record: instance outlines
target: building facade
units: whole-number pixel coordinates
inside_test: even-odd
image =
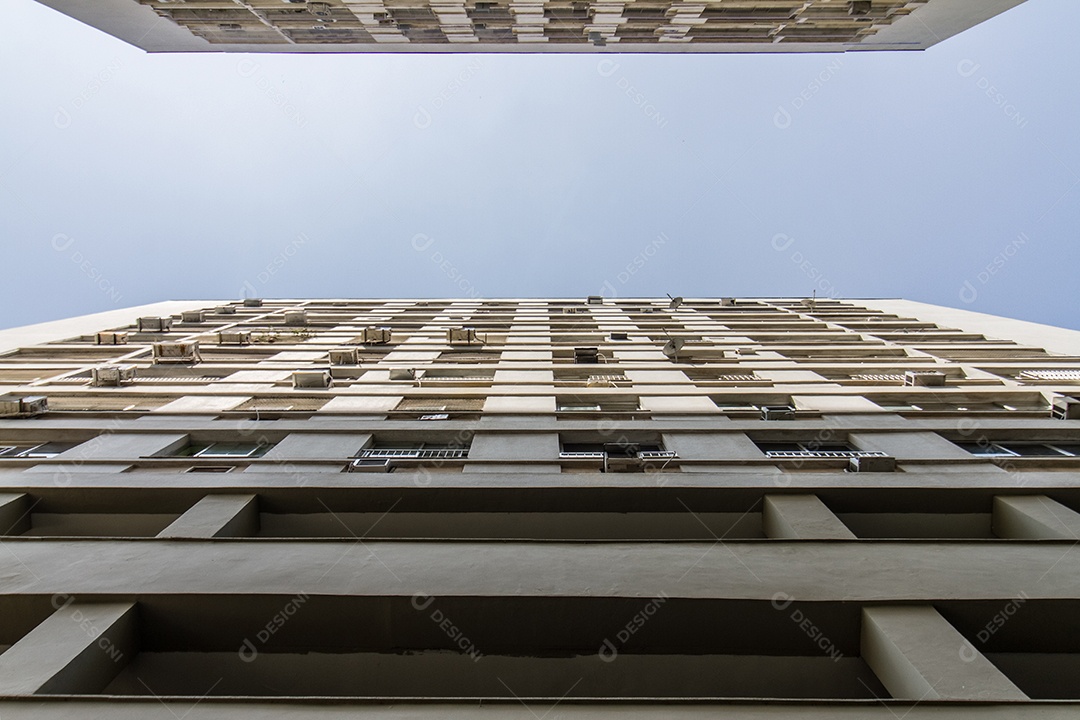
[[[513,718],[811,718],[1074,718],[1080,714],[1080,332],[898,300],[706,299],[590,299],[576,300],[264,300],[164,303],[0,332],[0,718],[15,718]]]
[[[851,50],[920,50],[1018,5],[1024,0],[712,0],[704,3],[687,0],[38,0],[47,5],[148,51],[321,52],[636,52],[843,52]]]

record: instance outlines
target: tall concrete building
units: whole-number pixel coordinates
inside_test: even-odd
[[[678,719],[1076,718],[1080,708],[1080,332],[898,300],[622,299],[173,301],[0,332],[0,718],[368,719]]]
[[[700,52],[842,52],[852,50],[921,50],[1019,4],[1024,0],[390,0],[38,0],[51,7],[146,50],[176,52],[207,51],[230,52],[624,52],[647,53]]]

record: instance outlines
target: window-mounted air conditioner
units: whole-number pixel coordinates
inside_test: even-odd
[[[735,306],[737,301],[736,302],[736,298],[730,297],[721,298],[721,306],[726,307]]]
[[[186,311],[181,313],[181,323],[202,323],[205,318],[205,313],[201,310],[197,310],[195,311]]]
[[[945,373],[933,370],[909,370],[904,373],[904,381],[906,386],[938,387],[945,385],[946,379]]]
[[[392,336],[392,332],[390,328],[386,327],[366,327],[363,332],[363,343],[371,345],[382,344],[387,344],[391,342]]]
[[[137,321],[137,328],[139,332],[168,332],[171,328],[173,323],[173,319],[169,317],[140,317]]]
[[[220,314],[236,314],[236,307],[232,305],[223,305],[215,308],[215,313]]]
[[[307,325],[308,321],[307,311],[302,310],[294,310],[290,311],[286,311],[283,315],[284,323],[286,325],[299,326]]]
[[[603,296],[588,296],[586,302],[590,305],[599,305],[603,303]]]
[[[349,472],[381,473],[392,472],[393,468],[391,459],[369,458],[360,458],[350,461],[348,468]]]
[[[1052,417],[1065,420],[1076,419],[1080,419],[1080,400],[1072,397],[1060,397],[1054,399],[1051,408],[1051,413]]]
[[[243,299],[243,307],[255,308],[262,307],[263,303],[262,299],[251,298]]]
[[[91,384],[96,387],[117,387],[126,382],[130,382],[135,378],[136,370],[135,366],[131,365],[103,365],[92,368],[92,375]]]
[[[31,417],[43,414],[48,411],[48,399],[43,396],[30,396],[20,397],[10,394],[0,395],[0,417]]]
[[[389,380],[404,380],[411,381],[416,379],[416,372],[414,369],[398,368],[389,370]]]
[[[339,349],[333,349],[329,351],[329,361],[331,365],[355,365],[359,364],[359,351],[355,348],[341,348]]]
[[[468,327],[463,327],[459,328],[449,328],[447,331],[447,342],[450,344],[481,344],[484,342],[478,337],[474,328]]]
[[[97,345],[108,345],[127,344],[128,340],[128,334],[125,332],[100,332],[96,334],[95,340]]]
[[[252,334],[250,331],[230,330],[218,332],[218,341],[219,345],[236,345],[241,346],[250,345],[252,341]]]
[[[628,341],[628,333],[624,332],[611,332],[609,338],[610,341]]]
[[[794,420],[796,416],[796,412],[795,407],[788,405],[782,406],[763,406],[761,409],[761,419],[769,421],[772,420]]]
[[[597,347],[576,347],[574,350],[574,359],[576,364],[595,364],[599,362],[599,352]]]
[[[851,472],[894,472],[896,468],[896,460],[894,457],[885,455],[878,456],[870,455],[860,455],[849,458],[848,470]]]
[[[201,361],[198,341],[184,341],[182,342],[161,342],[152,344],[152,355],[154,363],[195,363]]]
[[[303,371],[297,371],[292,374],[293,388],[328,388],[332,386],[332,379],[329,371],[321,370],[307,370]]]

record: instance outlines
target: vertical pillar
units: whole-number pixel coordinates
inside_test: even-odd
[[[1044,495],[1031,496],[998,496],[993,499],[992,530],[997,537],[1007,539],[1080,539],[1080,514]]]
[[[198,538],[249,537],[257,534],[259,527],[258,497],[254,495],[207,495],[194,505],[159,534],[158,538]]]
[[[62,596],[55,596],[69,601],[15,644],[0,655],[0,695],[61,694],[92,694],[101,692],[137,652],[137,612],[134,603],[75,603]]]
[[[1004,701],[1027,700],[1027,696],[984,656],[979,652],[931,606],[885,606],[862,608],[861,655],[894,699],[909,700],[951,700]]]
[[[840,520],[815,494],[802,495],[766,495],[763,504],[763,529],[766,537],[777,539],[789,539],[822,540],[833,539],[856,540],[855,536]]]
[[[28,495],[21,493],[0,493],[0,535],[19,535],[28,531],[31,527],[30,504]]]

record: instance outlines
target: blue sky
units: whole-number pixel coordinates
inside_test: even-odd
[[[0,116],[0,237],[5,246],[5,302],[0,307],[0,328],[168,299],[262,297],[501,296],[766,296],[902,297],[1080,329],[1076,300],[1080,262],[1080,95],[1075,90],[1080,48],[1071,29],[1077,5],[1069,0],[1034,0],[924,52],[828,55],[574,56],[401,56],[149,55],[29,0],[0,2],[0,90],[9,100]]]

